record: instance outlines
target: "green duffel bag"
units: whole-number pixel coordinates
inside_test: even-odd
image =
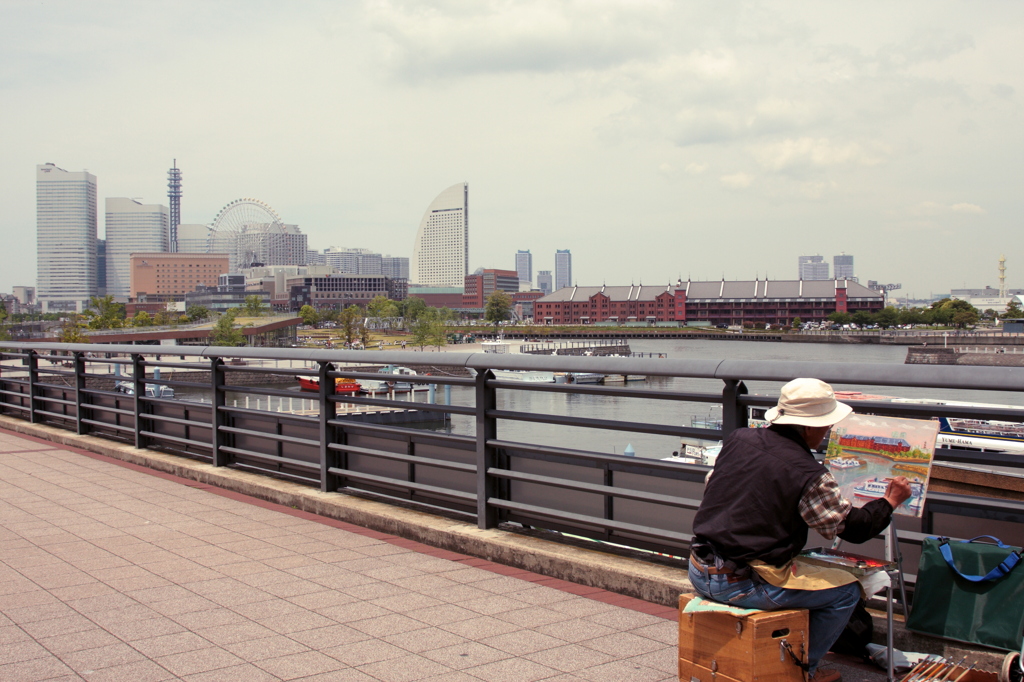
[[[1021,650],[1024,631],[1024,567],[1018,566],[1022,557],[1020,548],[1011,547],[990,536],[980,536],[970,540],[952,541],[944,537],[929,537],[924,540],[911,613],[906,625],[909,630],[956,640],[1009,650]],[[994,544],[978,541],[983,538],[993,540]]]

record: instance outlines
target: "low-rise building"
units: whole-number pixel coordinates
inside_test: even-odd
[[[593,324],[599,322],[681,322],[706,322],[713,324],[741,325],[745,323],[790,324],[795,317],[804,322],[821,322],[834,312],[879,312],[884,306],[884,296],[858,283],[847,280],[775,280],[688,282],[665,286],[640,286],[566,287],[535,301],[534,321],[543,324]]]
[[[144,252],[131,254],[130,299],[137,301],[142,295],[170,295],[169,300],[182,300],[185,294],[195,291],[197,286],[214,287],[218,285],[220,275],[228,273],[230,265],[230,255],[226,253],[179,253]]]
[[[393,279],[380,275],[335,274],[327,276],[308,276],[288,278],[286,284],[289,295],[289,306],[294,312],[306,304],[318,309],[329,308],[341,309],[354,305],[365,307],[374,297],[383,296],[396,301],[404,300],[408,293],[408,282],[402,279]]]
[[[475,273],[465,276],[464,290],[461,307],[465,309],[483,309],[489,296],[496,291],[505,291],[511,295],[519,292],[519,274],[514,270],[486,269],[479,269]]]

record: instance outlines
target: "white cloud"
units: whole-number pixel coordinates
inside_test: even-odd
[[[975,204],[967,203],[957,203],[950,206],[951,210],[956,213],[979,215],[985,214],[986,212],[982,207]]]
[[[776,142],[762,144],[752,149],[751,153],[761,166],[769,170],[778,172],[793,168],[816,167],[820,168],[844,165],[874,166],[883,161],[883,150],[876,148],[870,151],[858,142],[835,142],[826,138],[817,138],[803,137],[795,139],[787,139]]]
[[[720,177],[720,181],[725,187],[736,189],[741,189],[749,187],[755,178],[747,173],[739,172],[733,174],[725,175]]]
[[[687,164],[684,170],[689,174],[694,175],[698,175],[702,174],[707,170],[709,166],[707,163],[702,163],[692,162]]]

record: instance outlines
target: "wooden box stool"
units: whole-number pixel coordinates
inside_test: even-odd
[[[718,612],[683,613],[683,608],[696,594],[681,594],[680,599],[679,642],[679,679],[683,682],[803,682],[806,678],[804,671],[795,663],[787,650],[787,645],[802,662],[807,662],[808,610],[763,611],[744,616]]]

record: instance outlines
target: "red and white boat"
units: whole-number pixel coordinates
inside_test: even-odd
[[[344,378],[339,377],[335,379],[335,394],[351,394],[358,393],[361,389],[360,383],[352,379]],[[318,377],[296,376],[301,390],[315,392],[319,392],[320,386]]]

